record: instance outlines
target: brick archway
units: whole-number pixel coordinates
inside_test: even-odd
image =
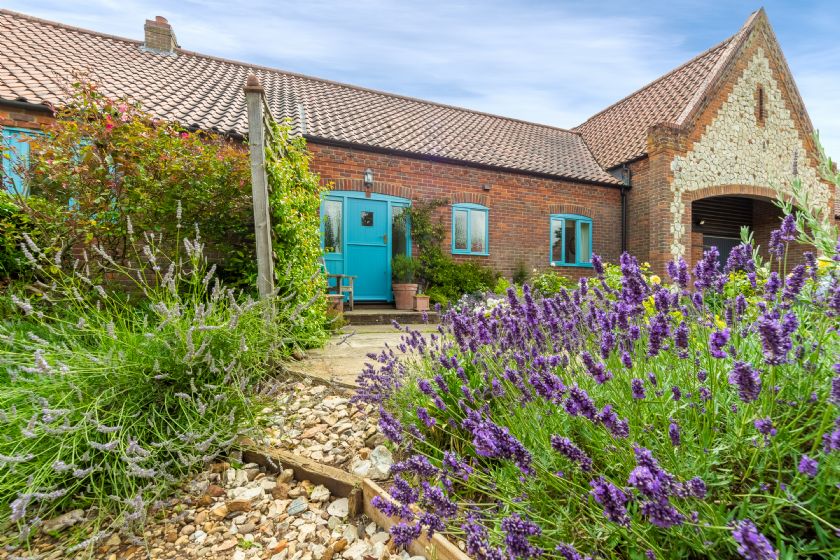
[[[350,191],[365,192],[368,196],[371,194],[379,194],[404,198],[409,200],[413,199],[413,192],[411,188],[398,184],[375,181],[371,186],[366,186],[361,178],[339,178],[337,179],[323,179],[322,182],[329,190],[342,191]]]
[[[735,197],[741,197],[768,200],[772,200],[776,199],[778,195],[778,191],[770,187],[751,185],[717,185],[696,190],[688,191],[683,194],[683,201],[687,204],[694,201],[712,197],[726,196]]]
[[[727,242],[725,238],[738,238],[740,234],[740,226],[748,226],[754,235],[754,241],[765,258],[769,256],[766,251],[771,231],[779,226],[781,211],[772,203],[779,197],[779,192],[774,188],[752,185],[719,185],[683,193],[684,211],[681,219],[685,232],[684,241],[686,246],[685,259],[692,264],[702,257],[703,252],[708,246],[715,245],[725,254],[723,247]],[[709,224],[702,215],[695,217],[695,211],[708,212],[708,207],[717,200],[726,209],[731,208],[732,220],[729,231],[724,233],[719,229],[722,214],[718,214],[717,229]]]

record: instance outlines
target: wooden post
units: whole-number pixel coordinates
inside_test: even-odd
[[[265,165],[265,135],[263,115],[263,102],[264,90],[255,75],[249,75],[244,88],[248,115],[248,136],[250,159],[257,263],[258,267],[257,286],[261,298],[271,297],[274,293],[274,277],[270,219],[268,200],[268,189]]]

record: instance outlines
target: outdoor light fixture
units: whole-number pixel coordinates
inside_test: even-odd
[[[484,191],[490,191],[491,189],[491,185],[486,183],[484,184],[481,185],[481,186]]]
[[[364,172],[363,184],[367,187],[372,187],[374,182],[374,178],[373,169],[367,168]]]

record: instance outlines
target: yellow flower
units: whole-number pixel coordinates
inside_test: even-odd
[[[826,257],[820,257],[817,261],[817,267],[819,271],[822,271],[830,267],[832,263],[831,259],[830,259]]]
[[[661,284],[661,278],[657,275],[652,275],[650,278],[651,282],[654,284]]]
[[[719,329],[723,329],[727,326],[725,322],[717,315],[715,315],[715,324]]]

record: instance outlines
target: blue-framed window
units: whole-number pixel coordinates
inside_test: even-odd
[[[466,203],[452,205],[452,254],[489,255],[489,211],[487,207],[476,204]]]
[[[583,216],[571,214],[556,214],[550,216],[550,261],[552,265],[561,266],[591,266],[593,224],[590,218]]]
[[[29,166],[30,149],[29,140],[43,133],[36,130],[12,127],[3,127],[0,136],[0,158],[2,158],[2,189],[10,194],[24,196],[28,195],[28,187],[20,173]]]

